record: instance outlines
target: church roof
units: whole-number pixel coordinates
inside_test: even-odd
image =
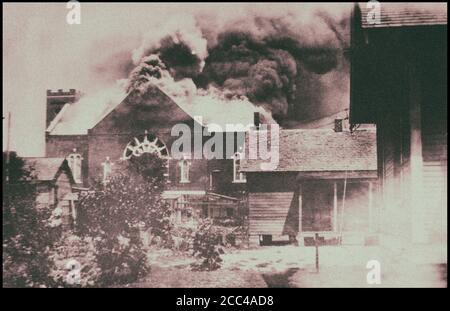
[[[132,93],[125,94],[117,89],[105,91],[91,96],[83,97],[77,102],[72,104],[66,104],[50,124],[46,131],[51,135],[87,135],[88,130],[94,127],[129,97]],[[267,123],[273,123],[275,122],[270,115],[261,107],[254,106],[248,102],[237,100],[228,100],[222,103],[211,102],[201,97],[195,97],[189,101],[187,98],[175,98],[159,86],[152,86],[169,97],[172,101],[192,118],[198,120],[198,116],[202,116],[202,125],[207,127],[213,124],[217,124],[225,130],[225,124],[242,124],[247,128],[253,124],[253,118],[254,112],[260,112],[262,116],[262,122]]]

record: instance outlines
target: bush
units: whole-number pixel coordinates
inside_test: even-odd
[[[222,243],[222,235],[214,229],[210,220],[206,219],[201,222],[195,235],[193,243],[193,255],[198,258],[199,258],[200,262],[194,263],[192,266],[193,270],[206,270],[208,271],[215,270],[221,267],[222,260],[219,255],[223,254]]]
[[[77,236],[72,233],[67,233],[62,235],[61,239],[57,241],[50,252],[49,257],[53,265],[50,271],[50,276],[57,286],[70,287],[93,287],[101,284],[101,270],[97,263],[96,256],[96,251],[93,239],[88,237],[81,237]]]
[[[13,152],[8,153],[3,152],[3,199],[2,203],[3,213],[3,287],[46,287],[52,285],[52,280],[48,275],[50,263],[47,257],[49,249],[56,237],[55,230],[49,226],[50,211],[46,209],[37,209],[35,202],[36,197],[35,188],[29,181],[33,171],[32,167],[25,168],[25,162]]]
[[[134,282],[148,273],[150,268],[147,261],[147,256],[143,248],[142,242],[140,238],[131,236],[131,238],[127,238],[121,235],[112,237],[106,236],[96,239],[97,259],[102,271],[100,282],[104,285],[110,285],[128,283]]]
[[[174,242],[173,245],[173,249],[177,251],[181,251],[183,252],[188,251],[192,251],[193,249],[193,243],[195,235],[195,231],[193,227],[189,227],[178,226],[172,230],[172,238]]]
[[[52,285],[52,281],[48,275],[50,264],[47,256],[51,246],[56,237],[54,229],[49,226],[50,211],[46,209],[37,209],[35,206],[35,196],[33,186],[25,183],[11,184],[4,185],[3,200],[3,287],[46,287]]]
[[[164,187],[163,171],[160,166],[165,162],[151,154],[144,154],[137,160],[127,162],[126,167],[122,169],[122,173],[116,174],[105,184],[97,183],[94,191],[81,196],[79,207],[79,223],[78,232],[82,235],[94,237],[97,262],[102,271],[101,283],[105,285],[117,284],[125,282],[132,282],[145,275],[149,269],[145,252],[140,234],[141,230],[148,230],[151,234],[160,238],[163,246],[170,247],[173,243],[171,235],[170,206],[160,197]]]

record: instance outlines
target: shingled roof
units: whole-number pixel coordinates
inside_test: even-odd
[[[26,168],[31,170],[31,175],[33,180],[44,181],[51,181],[55,179],[60,169],[68,169],[69,174],[71,179],[72,177],[66,161],[64,158],[49,158],[31,157],[28,158],[24,158]]]
[[[369,23],[367,19],[368,13],[373,9],[367,8],[368,2],[359,4],[361,11],[361,27],[364,28],[402,27],[407,26],[441,25],[447,25],[447,3],[380,3],[380,23]]]
[[[273,171],[282,172],[319,172],[342,171],[377,171],[376,131],[371,129],[363,130],[357,130],[352,133],[348,131],[336,132],[331,129],[293,129],[289,130],[280,130],[279,143],[279,166]],[[260,164],[270,160],[261,160],[243,159],[241,170],[245,172],[262,172]]]

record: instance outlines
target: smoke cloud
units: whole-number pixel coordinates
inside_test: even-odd
[[[252,111],[263,110],[266,115],[270,114],[279,122],[286,120],[301,120],[334,113],[345,108],[348,103],[348,64],[343,51],[348,46],[349,12],[348,7],[335,8],[328,10],[307,6],[300,11],[295,13],[282,10],[268,13],[250,9],[232,15],[218,16],[213,12],[200,12],[183,18],[177,17],[164,22],[161,26],[145,34],[141,45],[132,52],[132,61],[135,66],[125,83],[127,91],[137,89],[144,93],[148,84],[155,84],[179,102],[187,102],[191,107],[210,98],[212,109],[214,105],[225,105],[232,99],[254,107]]]

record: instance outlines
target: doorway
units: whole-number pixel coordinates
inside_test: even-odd
[[[307,182],[302,185],[302,231],[333,231],[333,225],[332,218],[333,214],[333,199],[334,189],[332,183],[322,182]]]

